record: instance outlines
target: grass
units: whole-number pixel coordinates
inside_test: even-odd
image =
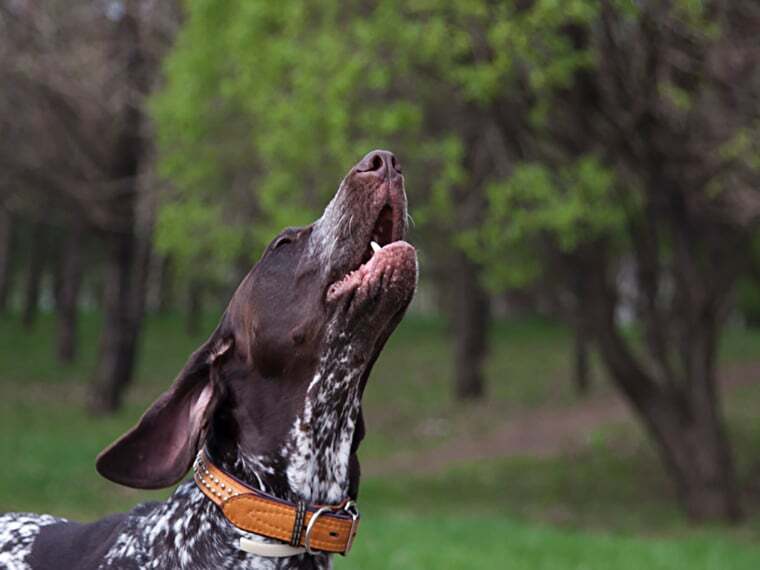
[[[760,521],[756,515],[741,529],[693,529],[683,522],[661,467],[643,435],[635,425],[604,426],[582,448],[548,457],[516,457],[474,462],[426,476],[364,477],[361,491],[362,529],[352,556],[336,561],[337,568],[421,568],[642,569],[760,569]],[[130,392],[125,409],[112,418],[91,418],[82,412],[87,379],[96,357],[98,318],[88,314],[82,321],[82,357],[74,366],[60,366],[52,357],[53,321],[43,317],[34,331],[26,333],[14,317],[0,322],[0,455],[13,460],[0,471],[0,510],[30,510],[86,519],[129,508],[141,500],[165,497],[168,491],[146,493],[121,488],[100,479],[92,467],[96,453],[134,422],[148,403],[168,385],[190,352],[204,337],[187,337],[177,317],[151,318],[147,322],[136,384]],[[492,354],[488,361],[489,399],[485,404],[458,406],[450,398],[449,349],[440,320],[407,319],[381,356],[364,400],[370,433],[361,450],[363,460],[381,461],[401,450],[429,449],[453,437],[476,435],[497,419],[547,405],[570,406],[577,404],[568,377],[570,340],[566,329],[537,320],[498,324],[494,329]],[[760,438],[760,382],[743,382],[726,393],[725,401],[743,483],[750,491],[760,472],[756,451]],[[726,364],[757,361],[760,356],[760,333],[735,329],[724,336],[722,359]],[[610,391],[597,367],[596,392]],[[747,507],[760,513],[754,493],[747,492]]]
[[[720,536],[707,533],[686,538],[664,539],[645,539],[637,537],[622,537],[599,533],[585,533],[545,528],[506,518],[459,516],[440,517],[384,515],[371,517],[362,524],[361,535],[349,557],[337,559],[335,566],[339,569],[403,569],[408,570],[494,568],[522,570],[672,570],[681,568],[691,570],[756,570],[760,561],[760,548],[735,543]]]

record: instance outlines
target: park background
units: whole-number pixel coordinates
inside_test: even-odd
[[[88,520],[169,492],[141,493],[100,480],[93,467],[96,454],[136,420],[213,328],[235,286],[279,228],[313,221],[350,166],[373,148],[391,148],[403,164],[422,276],[417,298],[378,362],[364,398],[368,435],[361,449],[363,526],[354,550],[337,568],[756,569],[760,564],[760,10],[754,1],[511,0],[304,1],[4,0],[0,2],[0,450],[0,510],[48,512]]]

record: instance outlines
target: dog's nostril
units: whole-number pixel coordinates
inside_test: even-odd
[[[374,172],[381,173],[385,170],[386,164],[382,151],[374,151],[366,155],[357,166],[357,170],[360,172]]]
[[[402,172],[401,166],[395,155],[391,153],[390,155],[392,168],[396,171],[400,173]]]
[[[379,171],[384,167],[384,162],[382,158],[379,154],[375,154],[372,158],[370,168],[367,170],[372,171]]]

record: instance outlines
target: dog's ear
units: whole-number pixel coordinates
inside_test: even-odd
[[[107,448],[97,457],[96,468],[101,475],[115,482],[131,487],[147,489],[157,489],[176,484],[187,472],[197,452],[200,437],[219,398],[219,386],[214,386],[220,360],[234,344],[233,337],[221,334],[221,325],[208,341],[195,351],[168,391],[161,395],[145,413],[136,426]]]

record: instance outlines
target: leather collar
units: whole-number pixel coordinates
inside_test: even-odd
[[[210,461],[206,452],[201,450],[193,465],[195,482],[203,493],[220,508],[226,519],[233,525],[242,530],[282,541],[293,547],[303,547],[310,555],[319,552],[348,554],[358,529],[360,515],[354,502],[348,499],[337,505],[314,505],[303,502],[294,503],[275,497],[260,490],[250,487],[216,466]]]

